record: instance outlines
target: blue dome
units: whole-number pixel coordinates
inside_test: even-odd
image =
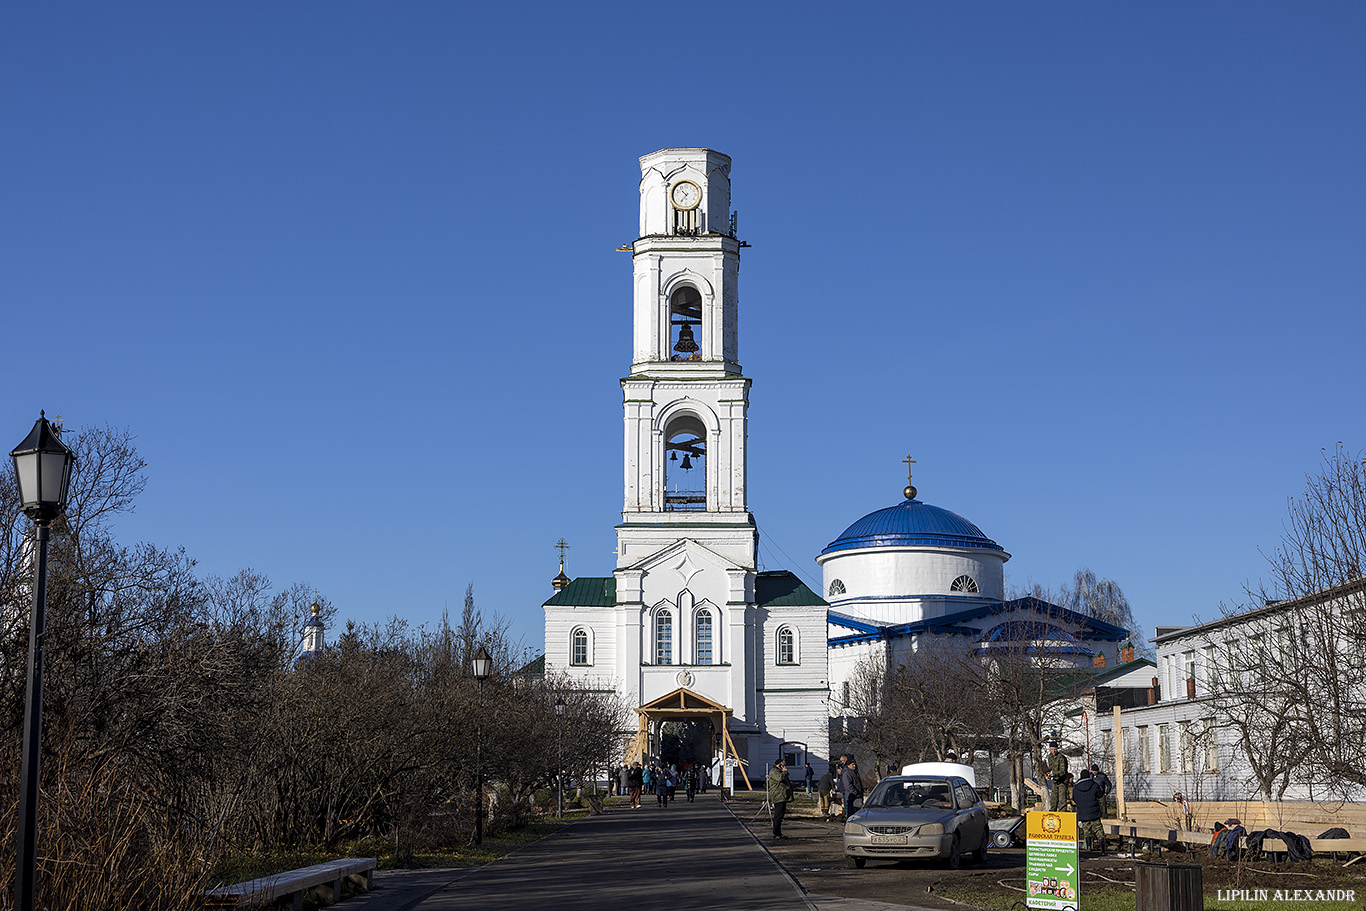
[[[986,537],[977,526],[953,512],[909,498],[897,505],[868,514],[851,525],[833,542],[823,550],[822,554],[861,548],[908,546],[932,546],[1002,551],[996,542]]]

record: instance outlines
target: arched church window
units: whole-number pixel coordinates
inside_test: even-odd
[[[783,626],[777,632],[777,663],[781,665],[793,665],[797,663],[796,635],[794,630],[788,626]]]
[[[587,631],[583,629],[576,629],[572,635],[571,665],[578,666],[586,666],[590,664],[589,655],[589,639]]]
[[[710,665],[714,663],[713,648],[713,622],[712,613],[708,610],[701,610],[696,614],[695,633],[695,663],[701,665]]]
[[[696,288],[684,285],[678,288],[671,294],[669,308],[670,338],[670,361],[702,361],[701,342],[702,296]]]
[[[950,587],[952,592],[978,593],[979,589],[975,580],[969,575],[963,574],[954,579]]]
[[[844,583],[839,579],[834,579],[830,584],[828,590],[828,596],[834,596],[846,594],[846,589]]]
[[[662,609],[657,613],[655,623],[655,663],[659,665],[672,665],[673,654],[672,650],[673,638],[672,615],[668,609]]]
[[[706,427],[696,416],[684,414],[671,421],[665,431],[665,511],[705,511],[707,507],[706,494]]]

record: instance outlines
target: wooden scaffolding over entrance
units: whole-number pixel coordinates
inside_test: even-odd
[[[684,687],[679,688],[635,709],[638,715],[638,730],[628,745],[625,758],[627,765],[643,760],[648,745],[651,722],[660,722],[707,719],[722,736],[721,750],[723,759],[733,759],[739,763],[747,789],[754,790],[747,771],[748,763],[739,757],[729,733],[728,722],[734,710],[718,704]]]

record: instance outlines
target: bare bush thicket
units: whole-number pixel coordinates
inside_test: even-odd
[[[279,589],[247,569],[229,578],[200,578],[184,551],[116,541],[112,521],[131,507],[144,485],[144,466],[127,432],[96,428],[65,436],[78,459],[67,516],[54,524],[49,563],[38,887],[39,903],[48,908],[185,906],[187,895],[208,885],[215,864],[226,855],[308,847],[333,847],[359,837],[390,841],[398,853],[467,842],[473,827],[475,733],[482,716],[489,833],[527,817],[537,787],[545,787],[557,762],[561,724],[567,758],[586,771],[610,757],[621,711],[609,697],[573,691],[562,681],[521,675],[504,623],[482,616],[469,588],[459,620],[415,630],[396,620],[382,626],[348,625],[318,657],[299,663],[302,630],[313,598],[304,584]],[[27,521],[19,514],[12,472],[0,473],[0,752],[13,758],[0,766],[0,839],[13,843],[31,588]],[[495,672],[480,693],[468,659],[482,643],[495,657]],[[13,853],[0,850],[0,882],[11,882]],[[552,708],[558,694],[571,705],[562,722]],[[333,606],[319,598],[324,619],[334,617]]]

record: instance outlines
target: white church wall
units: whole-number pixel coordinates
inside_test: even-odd
[[[616,677],[618,670],[615,627],[613,622],[615,611],[609,608],[562,607],[546,609],[545,640],[547,670],[562,671],[578,675],[608,674]],[[574,630],[580,628],[589,633],[590,643],[589,667],[581,668],[572,665],[572,637]]]
[[[762,621],[759,625],[763,640],[758,651],[761,663],[752,675],[761,701],[759,721],[767,735],[759,745],[765,763],[771,764],[781,740],[801,741],[812,755],[812,763],[829,761],[829,650],[826,640],[826,611],[824,606],[761,608]],[[794,634],[792,657],[796,663],[782,663],[780,635],[785,628]]]
[[[924,613],[927,605],[940,612],[948,609],[943,601],[930,602],[925,596],[958,594],[950,590],[955,579],[967,575],[978,584],[977,600],[983,603],[1002,600],[1004,594],[1003,555],[989,551],[907,547],[903,548],[865,548],[831,553],[818,558],[822,568],[824,590],[832,609],[849,615],[896,622],[911,622],[935,615]],[[836,579],[842,583],[843,594],[831,594],[831,588]],[[955,600],[955,610],[967,609],[965,602]]]

